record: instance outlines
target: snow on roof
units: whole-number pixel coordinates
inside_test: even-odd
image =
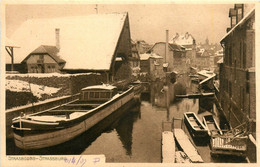
[[[211,79],[212,76],[216,76],[214,75],[216,74],[211,71],[206,70],[202,70],[198,72],[197,73],[201,75],[209,78],[210,77]]]
[[[86,87],[81,90],[85,90],[96,89],[101,89],[110,90],[114,89],[117,87],[108,84],[104,84],[102,85],[95,85]]]
[[[162,59],[163,57],[155,53],[146,53],[144,54],[140,54],[140,60],[148,60],[149,58]]]
[[[52,46],[42,45],[40,46],[32,52],[29,54],[38,54],[47,53],[58,63],[65,63],[65,61],[58,56],[58,52],[59,52],[56,46]],[[27,60],[29,57],[28,55],[23,61],[23,62]]]
[[[177,33],[175,37],[174,37],[168,42],[171,43],[175,43],[179,45],[193,45],[193,40],[195,40],[192,35],[187,32],[188,33],[180,35]]]
[[[60,49],[59,56],[67,62],[64,68],[67,69],[82,69],[105,70],[109,69],[112,61],[113,55],[117,45],[127,14],[127,13],[121,14],[117,13],[111,14],[98,14],[86,16],[77,16],[57,18],[35,19],[28,20],[19,27],[11,37],[12,40],[15,41],[21,48],[14,50],[15,63],[19,63],[34,50],[41,45],[56,45],[55,29],[60,28]],[[11,63],[10,56],[6,56],[6,63]]]
[[[251,11],[247,13],[245,17],[238,22],[230,31],[226,34],[225,35],[220,41],[220,42],[224,42],[222,41],[228,36],[239,26],[243,25],[255,12],[255,8],[254,8],[250,10]]]
[[[5,74],[6,78],[9,79],[17,77],[34,77],[39,78],[54,77],[69,77],[74,76],[89,75],[102,75],[99,73],[83,73],[73,74],[69,74],[53,73],[25,73],[23,74]]]
[[[223,56],[221,59],[217,61],[217,64],[219,64],[223,63]]]
[[[151,53],[150,58],[161,59],[163,59],[163,57],[155,53]]]
[[[151,54],[145,53],[144,54],[140,54],[140,60],[148,60]]]

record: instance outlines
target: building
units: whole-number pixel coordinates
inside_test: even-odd
[[[143,76],[147,78],[148,76],[149,80],[155,81],[158,78],[163,79],[161,78],[165,78],[165,72],[163,70],[163,66],[164,60],[163,62],[163,57],[157,54],[153,53],[147,53],[143,54],[140,54],[140,60],[141,76],[142,79],[142,75]]]
[[[137,49],[139,54],[143,54],[147,52],[149,50],[151,50],[149,49],[153,46],[149,44],[145,41],[143,40],[137,40],[135,41]]]
[[[28,20],[21,25],[11,37],[11,39],[17,43],[21,48],[17,49],[15,62],[20,63],[36,48],[42,45],[54,46],[57,41],[59,43],[59,54],[66,63],[62,71],[67,73],[98,72],[108,76],[106,77],[111,81],[113,81],[130,78],[131,74],[131,70],[128,58],[132,56],[130,31],[128,13],[114,13],[112,14],[96,14],[85,16],[76,16],[56,18],[34,19]],[[55,35],[55,29],[59,29],[60,38],[58,41]],[[121,58],[122,62],[116,63],[116,58]],[[110,28],[106,28],[108,24]]]
[[[205,69],[210,70],[211,60],[211,56],[210,56],[208,51],[204,49],[200,49],[197,53],[196,51],[196,57],[193,61],[194,63],[194,67],[198,68],[198,70],[202,70]]]
[[[186,55],[185,48],[181,46],[174,43],[169,43],[168,46],[168,54],[166,57],[166,52],[165,47],[166,49],[166,43],[164,42],[156,42],[148,52],[150,53],[154,53],[162,57],[164,62],[167,63],[168,63],[168,71],[176,71],[180,73],[187,72],[186,68]]]
[[[233,13],[235,9],[236,16],[231,16],[237,19],[234,26],[234,22],[231,17],[231,28],[226,35],[222,38],[221,43],[224,49],[224,56],[223,63],[220,67],[220,93],[219,100],[225,116],[229,122],[230,126],[234,128],[235,127],[244,123],[248,123],[244,127],[247,132],[254,138],[250,141],[254,141],[256,137],[256,93],[255,70],[255,11],[254,7],[245,17],[241,17],[237,14],[245,15],[238,12],[239,7],[243,13],[243,5],[235,5],[235,8],[229,10]],[[255,161],[255,156],[254,158],[250,155],[248,156],[254,159],[250,161]],[[250,154],[254,155],[254,152],[250,152]]]
[[[26,72],[31,73],[47,73],[60,72],[60,71],[65,65],[66,61],[65,61],[59,57],[58,53],[59,51],[57,47],[55,46],[51,46],[41,45],[28,55],[22,62],[22,64],[25,64],[26,69],[25,67]]]
[[[131,41],[132,50],[132,54],[133,55],[129,56],[129,60],[130,66],[132,70],[132,75],[137,76],[139,75],[140,71],[140,56],[137,48],[137,44],[132,40]]]
[[[179,45],[185,48],[186,54],[186,60],[189,64],[189,66],[194,66],[196,64],[194,59],[196,58],[196,41],[194,37],[190,34],[187,31],[185,34],[179,35],[177,32],[176,35],[168,42],[170,43]]]

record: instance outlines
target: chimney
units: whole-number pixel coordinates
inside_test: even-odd
[[[234,10],[235,8],[236,12],[236,24],[241,20],[242,20],[244,13],[244,5],[242,4],[235,4]]]
[[[56,45],[56,47],[60,52],[60,29],[58,28],[55,29]]]
[[[236,10],[232,8],[230,8],[229,13],[231,28],[232,28],[236,25],[237,21],[236,20]]]
[[[165,52],[165,64],[167,62],[168,52],[169,47],[168,34],[168,30],[166,30],[166,39]]]

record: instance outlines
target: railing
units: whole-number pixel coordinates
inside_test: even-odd
[[[58,98],[51,99],[44,101],[36,103],[29,105],[19,107],[6,110],[6,138],[11,138],[13,137],[13,133],[11,127],[12,123],[12,119],[21,115],[21,113],[28,114],[36,113],[36,112],[48,110],[56,107],[66,103],[70,102],[79,98],[79,94],[77,94],[70,96],[66,96]]]

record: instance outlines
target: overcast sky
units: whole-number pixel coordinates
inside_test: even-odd
[[[131,37],[133,40],[142,39],[150,43],[165,41],[165,30],[168,29],[170,37],[171,37],[177,33],[181,34],[188,32],[194,36],[197,42],[204,42],[207,37],[211,43],[219,43],[220,39],[225,35],[227,26],[228,27],[230,23],[228,15],[229,8],[233,8],[234,4],[206,4],[208,5],[201,4],[197,5],[197,4],[190,5],[186,4],[128,4],[106,5],[98,4],[98,13],[125,12],[129,12],[130,27]],[[32,18],[45,18],[69,16],[96,14],[95,4],[77,5],[73,5],[7,5],[6,10],[6,29],[7,37],[11,37],[12,33],[25,21]]]

